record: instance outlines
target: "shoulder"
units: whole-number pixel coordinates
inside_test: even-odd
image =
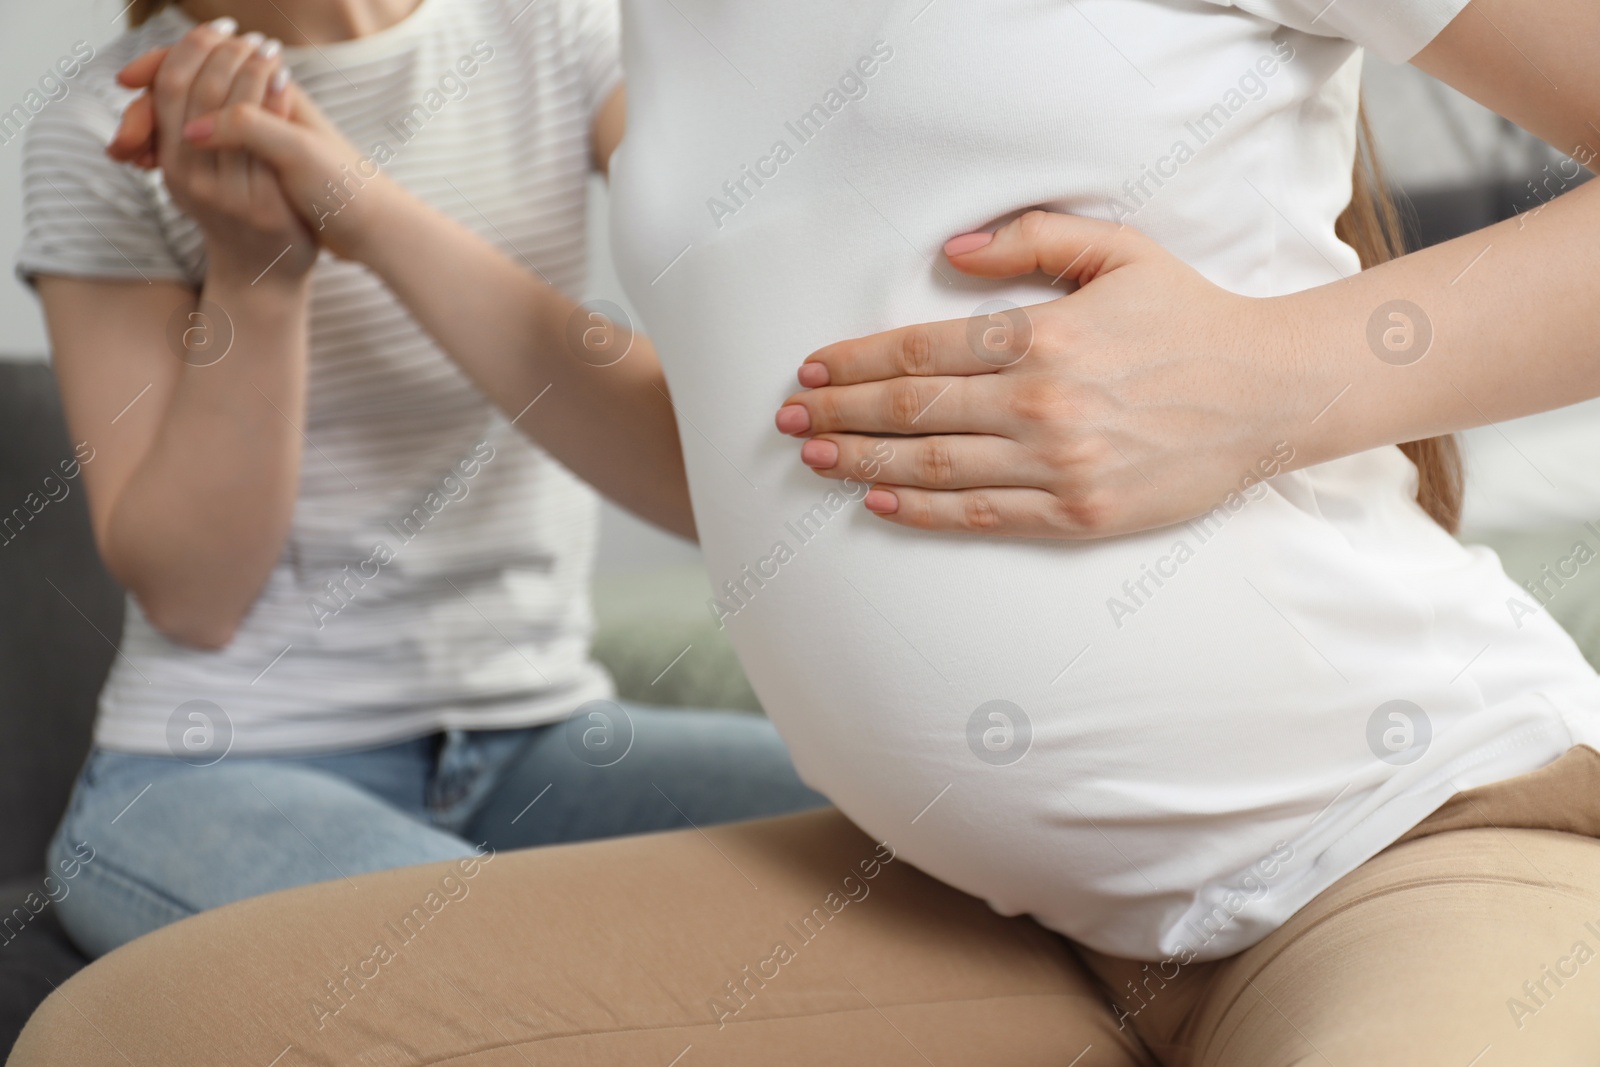
[[[103,150],[133,94],[116,83],[116,74],[127,62],[148,49],[172,42],[186,29],[181,19],[158,19],[95,50],[85,44],[72,54],[72,61],[52,67],[53,79],[41,85],[41,99],[24,98],[21,113],[0,114],[0,129],[9,121],[21,124],[23,239],[16,266],[26,280],[42,274],[123,278],[193,280],[193,265],[179,260],[170,241],[172,213],[164,198],[159,175],[115,162]]]
[[[127,63],[149,49],[170,44],[183,34],[184,26],[177,17],[159,17],[144,26],[125,33],[98,48],[85,41],[76,42],[51,64],[47,72],[0,118],[0,135],[25,134],[28,155],[35,155],[38,148],[72,146],[91,147],[97,156],[135,93],[117,84],[116,75]]]

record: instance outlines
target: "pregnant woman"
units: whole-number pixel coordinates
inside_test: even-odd
[[[1593,240],[1593,191],[1529,221],[1365,272],[1338,219],[1351,202],[1361,45],[1451,78],[1578,156],[1600,93],[1580,46],[1600,25],[1577,5],[1173,0],[764,6],[634,0],[625,6],[630,132],[614,163],[617,251],[673,386],[699,529],[727,628],[802,774],[851,820],[827,813],[647,842],[590,845],[501,865],[480,917],[438,961],[467,969],[500,1020],[475,1045],[384,1015],[426,1061],[505,1062],[525,1044],[546,1062],[1176,1064],[1585,1064],[1600,1043],[1600,753],[1600,680],[1553,622],[1506,613],[1517,591],[1490,554],[1461,547],[1447,533],[1457,495],[1446,442],[1348,453],[1328,440],[1325,418],[1356,448],[1410,440],[1472,421],[1439,405],[1410,421],[1372,391],[1405,365],[1444,364],[1463,399],[1505,380],[1508,405],[1556,404],[1600,391],[1575,374],[1592,320]],[[313,114],[290,123],[245,105],[186,128],[196,145],[256,151],[290,191],[309,190],[344,157]],[[1118,447],[1162,408],[1191,431],[1227,391],[1266,394],[1296,416],[1232,427],[1187,476]],[[1106,528],[1087,439],[1154,486],[1112,539],[1071,543],[1051,536]],[[240,1059],[295,1041],[335,1061],[358,1040],[281,1017],[229,1038]],[[60,1005],[23,1038],[23,1064],[98,1046]],[[577,880],[618,887],[504,932],[518,897]],[[188,929],[237,955],[287,902]],[[1546,370],[1511,372],[1518,302],[1539,308]],[[325,938],[383,912],[327,899],[316,912]],[[537,974],[482,953],[498,934],[551,962]],[[271,988],[294,987],[321,967],[274,950]],[[381,189],[387,227],[428,227],[415,203]],[[1080,448],[1045,448],[1027,428],[1077,424]],[[812,467],[852,479],[832,491],[797,465],[771,409]],[[411,1013],[440,1010],[420,981],[395,994]],[[937,532],[902,529],[849,504],[874,479],[869,509]],[[1271,375],[1205,392],[1231,366]],[[237,982],[208,1007],[242,1010],[249,983]],[[124,1037],[167,1051],[119,1008]],[[157,943],[118,974],[163,958]]]
[[[915,536],[838,505],[797,470],[758,402],[778,393],[795,358],[836,338],[1048,300],[1058,280],[1087,284],[1036,332],[1091,331],[1087,347],[1120,324],[1072,313],[1109,290],[1122,292],[1122,315],[1183,322],[1212,294],[1198,279],[1117,269],[1146,248],[1113,223],[1127,221],[1230,294],[1236,328],[1254,344],[1249,328],[1282,295],[1337,282],[1360,267],[1334,226],[1349,199],[1359,54],[1350,37],[1394,59],[1409,58],[1449,21],[1445,4],[1218,4],[1119,1],[1102,3],[932,6],[865,4],[831,13],[630,4],[624,56],[634,86],[628,135],[615,164],[618,259],[661,354],[686,423],[685,450],[704,548],[739,654],[804,776],[871,835],[892,840],[903,858],[1009,914],[1026,913],[1098,951],[1146,959],[1227,956],[1249,947],[1458,792],[1544,767],[1577,743],[1600,744],[1600,683],[1554,622],[1510,618],[1504,603],[1518,593],[1489,554],[1461,548],[1417,503],[1418,466],[1392,447],[1284,474],[1297,446],[1293,426],[1239,468],[1233,493],[1191,524],[1084,544]],[[777,425],[793,434],[836,428],[876,400],[858,431],[936,433],[952,419],[992,433],[1009,413],[1046,409],[1065,422],[1078,417],[1046,381],[1001,399],[1002,371],[948,390],[937,366],[929,379],[862,395],[825,386],[781,410]],[[938,260],[941,243],[1038,205],[1108,221],[1068,229],[1065,249],[1016,282],[974,281]],[[1020,484],[1041,456],[994,438],[975,485]],[[1015,345],[992,352],[974,330],[972,347],[945,364],[958,375],[1025,358]],[[1406,311],[1407,282],[1375,280],[1356,306]],[[1034,268],[1004,248],[967,257],[993,275]],[[996,61],[972,77],[974,40]],[[958,262],[981,242],[962,237],[949,247]]]
[[[95,745],[51,849],[50,868],[82,872],[60,912],[76,943],[92,956],[196,911],[271,890],[481,851],[775,814],[822,802],[800,784],[772,727],[758,718],[616,705],[608,676],[588,655],[598,500],[589,483],[679,533],[693,530],[659,369],[647,351],[621,367],[590,366],[567,332],[584,275],[586,185],[621,135],[622,105],[614,8],[568,0],[526,12],[503,0],[238,0],[180,5],[134,4],[140,25],[114,42],[30,131],[25,169],[28,237],[19,264],[44,301],[68,424],[94,456],[82,465],[96,537],[109,570],[132,592],[127,626],[101,700]],[[402,304],[377,270],[317,255],[328,217],[360,215],[359,175],[317,192],[322,211],[300,218],[260,162],[164,141],[157,173],[114,163],[104,148],[130,95],[113,78],[129,59],[192,35],[172,56],[157,108],[172,126],[238,98],[283,110],[290,72],[408,188],[497,241],[496,258],[531,284],[509,343],[481,332],[437,342],[425,329],[468,310],[459,292],[437,309]],[[471,174],[453,167],[470,150]]]

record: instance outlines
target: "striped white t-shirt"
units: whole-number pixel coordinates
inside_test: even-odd
[[[373,745],[444,728],[500,728],[559,719],[585,701],[611,695],[611,681],[587,653],[592,623],[588,592],[598,514],[593,492],[505,421],[367,268],[323,255],[311,280],[310,375],[301,480],[288,541],[257,602],[226,649],[205,652],[178,645],[155,631],[131,597],[123,643],[101,697],[96,743],[123,751],[185,754],[183,738],[197,709],[218,727],[211,745],[258,752]],[[609,0],[425,0],[407,20],[367,38],[285,51],[294,76],[348,137],[402,185],[532,267],[570,295],[585,281],[585,223],[592,117],[620,81],[616,8]],[[26,232],[20,273],[201,284],[205,273],[203,235],[171,203],[160,176],[110,162],[102,150],[131,94],[114,84],[116,70],[149,48],[174,42],[194,23],[172,8],[111,44],[28,129],[24,181]]]

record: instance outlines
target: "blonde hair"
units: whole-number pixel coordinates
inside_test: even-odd
[[[1363,105],[1358,115],[1358,150],[1354,173],[1352,201],[1336,222],[1336,235],[1357,251],[1363,270],[1406,254],[1406,242],[1400,213],[1389,192],[1372,145],[1372,131]],[[1457,440],[1452,435],[1404,443],[1398,446],[1418,469],[1417,503],[1440,525],[1453,534],[1459,530],[1463,503],[1464,477],[1462,457]]]
[[[129,26],[136,27],[147,21],[169,5],[170,0],[134,0],[128,12]]]

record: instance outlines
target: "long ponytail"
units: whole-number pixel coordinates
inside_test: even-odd
[[[1364,270],[1406,253],[1405,234],[1399,210],[1390,194],[1373,147],[1372,131],[1363,105],[1358,115],[1358,149],[1353,178],[1352,201],[1336,222],[1336,235],[1357,251]],[[1399,448],[1418,469],[1417,503],[1439,524],[1453,534],[1460,528],[1465,476],[1458,441],[1450,435],[1400,444]]]

